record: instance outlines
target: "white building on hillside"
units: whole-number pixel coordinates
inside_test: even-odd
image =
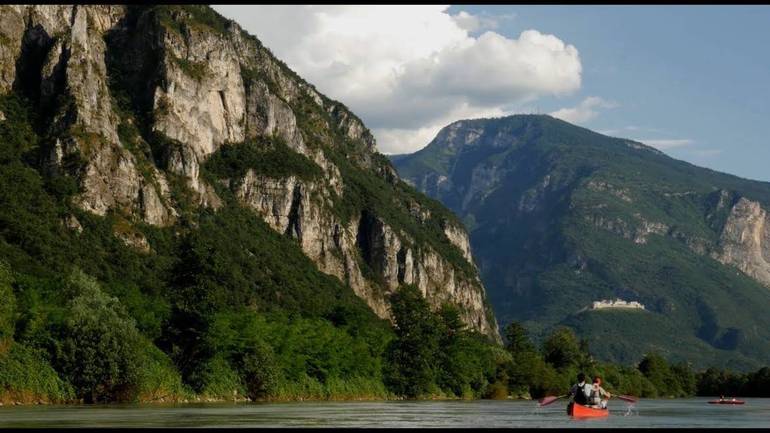
[[[594,301],[591,308],[593,310],[613,308],[614,309],[620,308],[621,309],[645,309],[644,305],[643,305],[636,301],[627,302],[627,301],[619,299],[613,300],[615,301],[609,300]]]

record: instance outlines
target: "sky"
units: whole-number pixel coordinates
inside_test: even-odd
[[[456,120],[524,113],[545,113],[605,134],[642,141],[680,160],[748,178],[770,182],[770,6],[528,6],[524,5],[462,6],[306,6],[218,5],[213,7],[259,38],[271,51],[328,97],[341,101],[355,112],[375,134],[380,153],[411,153],[427,145],[441,128]]]

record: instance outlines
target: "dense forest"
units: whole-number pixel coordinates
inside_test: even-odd
[[[376,333],[361,326],[361,317],[350,311],[338,310],[327,320],[312,320],[280,313],[262,315],[247,311],[209,316],[207,330],[194,345],[188,334],[171,345],[170,358],[147,341],[119,301],[103,292],[95,280],[76,270],[58,289],[70,299],[62,310],[37,305],[35,318],[27,314],[13,322],[14,303],[4,303],[2,313],[3,351],[0,355],[0,388],[4,402],[57,402],[162,401],[254,399],[281,400],[289,399],[404,398],[534,398],[565,393],[579,371],[603,377],[606,389],[615,394],[627,394],[650,398],[725,395],[770,397],[770,367],[746,374],[710,369],[696,374],[688,364],[669,364],[660,354],[647,354],[636,367],[595,362],[585,341],[579,341],[569,327],[556,330],[537,349],[522,326],[514,322],[505,327],[506,346],[502,348],[483,336],[466,330],[452,305],[433,313],[415,286],[405,286],[392,296],[395,325],[393,330],[383,326]],[[5,264],[0,271],[0,289],[5,299],[14,300],[12,287],[19,287]],[[11,343],[14,324],[23,343]],[[27,286],[26,294],[36,293]]]

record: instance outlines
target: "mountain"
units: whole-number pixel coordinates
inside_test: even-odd
[[[0,336],[0,354],[8,349],[3,340],[48,353],[53,367],[64,366],[56,333],[68,328],[67,309],[79,305],[72,293],[105,293],[117,300],[100,303],[119,319],[135,324],[154,359],[172,358],[187,383],[207,383],[189,360],[222,361],[210,352],[190,352],[206,332],[229,321],[215,314],[244,310],[291,315],[322,321],[311,331],[322,332],[330,322],[349,340],[367,338],[373,352],[388,340],[375,332],[390,315],[388,295],[402,285],[415,284],[435,310],[447,303],[458,307],[461,320],[472,329],[499,341],[497,327],[471,256],[467,234],[450,211],[400,180],[387,158],[376,152],[373,135],[347,107],[322,95],[237,25],[203,6],[26,6],[0,6],[0,260],[15,298],[7,318],[13,325]],[[316,358],[286,355],[289,360]],[[360,350],[351,342],[343,350]],[[346,329],[357,322],[363,330]],[[245,361],[232,358],[231,367]]]
[[[557,325],[568,325],[589,340],[591,351],[601,358],[627,363],[636,362],[646,351],[658,351],[672,359],[688,360],[699,366],[718,365],[745,369],[770,362],[770,231],[770,183],[742,179],[677,160],[639,142],[602,135],[544,115],[516,115],[511,117],[457,121],[442,129],[426,148],[409,155],[396,155],[391,158],[401,176],[422,191],[444,203],[460,217],[470,233],[472,249],[498,320],[504,324],[516,319],[538,335]],[[594,309],[594,302],[617,299],[640,303],[645,309],[614,308]]]

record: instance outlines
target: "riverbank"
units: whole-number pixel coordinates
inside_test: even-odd
[[[114,404],[134,404],[151,406],[161,404],[196,404],[205,403],[209,404],[246,403],[257,403],[326,402],[365,402],[388,401],[458,401],[503,400],[526,401],[533,400],[529,395],[506,396],[501,398],[494,395],[488,398],[463,398],[442,394],[438,394],[415,399],[411,399],[391,394],[385,396],[377,395],[333,395],[325,397],[307,396],[284,397],[278,396],[253,400],[251,398],[235,394],[234,398],[213,397],[209,396],[179,397],[168,396],[160,397],[139,399],[135,401],[120,401],[97,403],[91,404],[95,406]],[[47,398],[31,393],[6,391],[0,394],[0,407],[5,406],[65,405],[85,405],[83,399],[63,401],[51,401]]]

